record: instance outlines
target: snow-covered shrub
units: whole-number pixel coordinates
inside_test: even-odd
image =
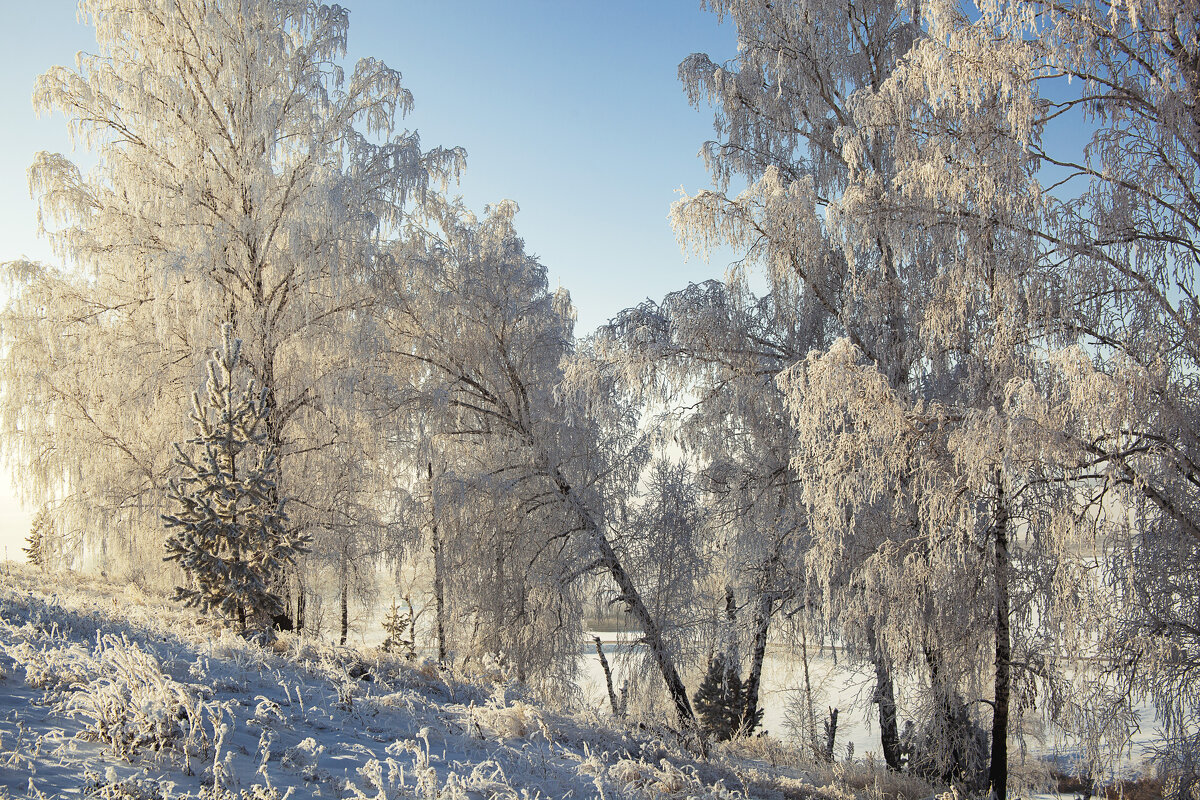
[[[207,750],[208,744],[203,723],[213,712],[196,691],[164,674],[154,656],[123,637],[108,635],[100,637],[87,665],[88,678],[75,686],[62,705],[68,714],[86,718],[88,731],[95,739],[107,743],[118,756],[128,759],[143,749],[157,754],[172,750],[189,758]]]
[[[68,690],[75,685],[87,680],[87,650],[77,645],[63,644],[57,647],[45,644],[37,648],[29,641],[21,641],[13,645],[4,645],[5,654],[25,671],[25,683],[31,687],[53,693]]]
[[[202,800],[286,800],[293,795],[294,790],[290,788],[283,795],[274,786],[254,784],[251,788],[237,791],[221,788],[205,787],[201,789],[199,796]]]
[[[853,800],[862,793],[872,798],[885,798],[889,800],[915,800],[932,797],[936,794],[934,785],[914,774],[890,770],[883,764],[868,756],[864,759],[822,766],[813,775],[813,781],[821,784],[820,795],[838,800]]]
[[[805,768],[813,765],[813,759],[811,754],[799,746],[770,736],[736,736],[725,741],[712,743],[712,752],[734,760],[757,760],[775,767],[790,767]]]
[[[85,772],[85,784],[83,790],[83,797],[98,800],[170,800],[174,784],[169,782],[165,783],[152,779],[141,779],[134,777],[123,779],[119,778],[114,769],[109,767],[103,776],[93,771]]]
[[[699,800],[731,800],[745,797],[742,792],[729,789],[720,782],[710,784],[702,780],[692,765],[678,766],[665,759],[659,761],[657,765],[647,760],[622,758],[613,762],[592,753],[575,768],[580,775],[591,776],[600,794],[607,795],[606,787],[615,787],[621,796],[655,798],[695,798]]]
[[[309,780],[317,778],[319,756],[325,751],[324,745],[318,745],[314,738],[308,737],[296,745],[285,750],[281,759],[281,763],[284,768],[294,770]]]
[[[405,782],[406,774],[405,768],[392,758],[388,758],[381,762],[376,759],[370,759],[361,767],[357,771],[365,783],[367,789],[374,790],[375,794],[366,794],[351,781],[347,786],[347,791],[351,792],[350,796],[356,800],[397,800],[414,797]],[[407,773],[412,774],[413,770],[409,769]]]
[[[348,783],[346,789],[354,800],[400,800],[404,798],[421,798],[425,800],[472,800],[481,796],[496,800],[531,800],[539,795],[511,783],[500,764],[492,760],[481,761],[465,773],[449,771],[443,781],[439,779],[437,771],[421,758],[409,768],[390,757],[382,761],[370,759],[358,771],[367,789],[375,793],[367,794],[353,783]]]
[[[486,653],[480,658],[467,661],[458,666],[459,675],[465,681],[484,686],[516,684],[516,670],[503,654]]]
[[[527,703],[520,701],[506,703],[502,695],[497,695],[483,708],[474,710],[474,720],[496,739],[525,739],[539,731],[548,742],[551,738],[550,731],[539,709]]]

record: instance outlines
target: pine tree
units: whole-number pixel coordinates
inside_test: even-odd
[[[394,598],[391,607],[382,624],[386,637],[381,646],[385,652],[401,654],[404,658],[412,659],[415,655],[414,643],[411,637],[412,617],[411,613],[400,612]]]
[[[705,676],[695,694],[694,703],[704,731],[712,738],[720,741],[729,739],[740,732],[748,732],[758,725],[762,712],[756,710],[753,720],[744,720],[746,701],[745,690],[736,668],[727,668],[725,654],[718,654],[712,658]]]
[[[29,563],[38,566],[45,566],[47,557],[46,547],[48,543],[47,539],[53,535],[53,524],[44,505],[38,512],[33,519],[30,532],[27,538],[27,544],[23,550]]]
[[[169,497],[179,505],[178,512],[163,517],[169,531],[166,560],[176,560],[188,575],[190,587],[176,587],[175,599],[236,621],[241,632],[260,625],[283,609],[280,599],[270,588],[285,566],[306,550],[307,539],[286,527],[287,518],[276,488],[277,459],[264,430],[268,412],[265,392],[256,392],[253,379],[241,393],[235,387],[235,372],[241,364],[241,340],[232,338],[232,325],[223,326],[223,345],[208,363],[208,377],[203,398],[194,394],[192,418],[198,434],[187,443],[194,446],[194,455],[175,445],[184,476],[172,481]]]

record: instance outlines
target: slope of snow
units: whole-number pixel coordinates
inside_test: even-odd
[[[375,651],[358,651],[284,633],[272,647],[262,648],[134,586],[116,587],[76,575],[52,577],[23,564],[0,565],[0,797],[89,796],[109,798],[438,797],[605,797],[853,797],[845,790],[780,763],[796,759],[766,738],[719,749],[709,761],[693,758],[668,729],[622,728],[594,711],[555,712],[543,708],[497,671],[466,682],[427,663],[414,665]]]

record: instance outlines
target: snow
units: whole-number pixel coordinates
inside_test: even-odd
[[[291,797],[776,797],[786,790],[819,793],[822,781],[796,766],[783,766],[786,748],[766,738],[716,751],[708,762],[691,756],[667,729],[620,728],[595,705],[557,711],[539,706],[521,688],[498,675],[472,683],[441,671],[428,661],[414,665],[376,650],[358,650],[286,634],[268,648],[246,640],[135,586],[113,586],[74,573],[51,577],[26,564],[5,564],[0,577],[0,796],[273,798]]]
[[[853,752],[861,757],[872,753],[881,759],[878,729],[873,725],[871,716],[875,708],[869,701],[873,680],[865,671],[854,669],[824,653],[810,659],[810,679],[814,688],[814,704],[819,723],[828,707],[839,709],[836,746],[838,755],[846,754],[847,745],[853,745]],[[795,734],[788,722],[790,705],[802,699],[803,667],[799,659],[785,648],[769,646],[764,661],[760,700],[764,713],[761,729],[782,740],[793,741]],[[589,631],[584,638],[600,635],[606,657],[613,669],[614,688],[620,692],[628,666],[624,657],[637,647],[630,643],[637,639],[637,633],[602,631]],[[588,703],[595,708],[607,707],[608,701],[602,668],[593,646],[584,646],[580,683]]]

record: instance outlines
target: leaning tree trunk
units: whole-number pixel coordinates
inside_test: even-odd
[[[623,715],[613,684],[610,666],[602,648],[602,642],[599,636],[593,636],[596,650],[605,678],[608,695],[614,718],[621,718]]]
[[[677,714],[680,725],[686,733],[694,737],[703,753],[707,753],[707,745],[681,678],[668,651],[659,626],[650,613],[633,581],[625,570],[617,554],[588,509],[581,503],[559,471],[556,469],[549,473],[560,495],[579,519],[582,529],[590,536],[599,556],[598,564],[607,571],[618,587],[620,598],[627,606],[641,628],[644,640],[666,684]]]
[[[995,523],[996,641],[994,700],[990,769],[989,777],[994,800],[1006,800],[1007,776],[1007,746],[1011,681],[1010,600],[1009,586],[1010,556],[1008,549],[1008,513],[1002,482],[998,479],[997,517]]]

